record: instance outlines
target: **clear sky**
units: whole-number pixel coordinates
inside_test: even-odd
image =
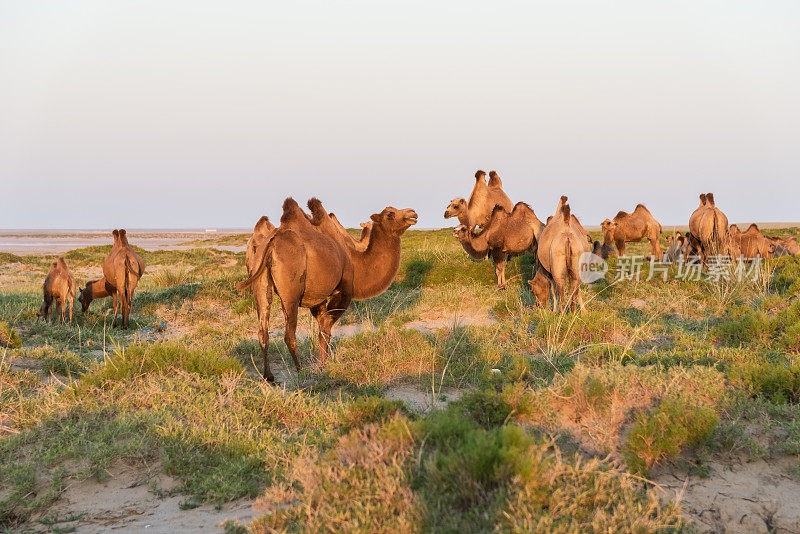
[[[315,194],[347,224],[354,225],[387,205],[417,209],[421,227],[452,226],[441,217],[450,198],[469,195],[477,168],[498,170],[513,201],[526,200],[542,218],[552,213],[559,195],[568,194],[573,211],[590,226],[642,201],[664,225],[686,224],[700,192],[712,191],[731,221],[799,221],[800,188],[800,1],[661,1],[649,0],[457,1],[255,2],[179,0],[0,1],[0,228],[191,227],[249,227],[264,213],[277,221],[282,200],[290,194],[303,203]]]

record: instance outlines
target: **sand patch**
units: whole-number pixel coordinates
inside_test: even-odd
[[[431,390],[424,390],[415,385],[403,384],[399,384],[388,388],[384,393],[384,397],[390,400],[401,400],[409,410],[418,413],[426,413],[435,408],[442,409],[446,407],[448,403],[458,400],[462,396],[463,391],[452,388],[443,388],[434,392]]]

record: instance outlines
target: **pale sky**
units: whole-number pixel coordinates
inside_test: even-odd
[[[315,194],[348,225],[355,225],[387,205],[415,208],[420,215],[419,227],[453,226],[441,216],[451,198],[470,194],[475,169],[498,170],[513,201],[528,201],[542,219],[552,213],[560,194],[568,194],[574,212],[589,226],[643,201],[664,225],[685,224],[701,192],[712,191],[731,221],[800,221],[800,1],[493,1],[223,2],[144,0],[0,1],[0,228],[195,227],[251,227],[262,213],[278,222],[282,200],[290,194],[302,203]]]

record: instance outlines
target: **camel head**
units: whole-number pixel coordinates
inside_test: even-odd
[[[393,207],[386,207],[382,212],[374,214],[370,217],[373,222],[373,230],[379,228],[388,234],[394,236],[399,236],[405,232],[409,227],[417,223],[418,217],[417,213],[412,209],[397,209]]]
[[[456,198],[451,201],[444,213],[444,218],[446,219],[454,217],[467,212],[467,201],[463,198]]]
[[[610,235],[613,239],[614,232],[617,226],[617,223],[607,218],[600,224],[604,237],[605,237],[608,232]]]
[[[92,295],[91,282],[87,282],[85,288],[81,289],[79,294],[78,299],[81,304],[83,313],[86,313],[92,300]]]
[[[465,225],[457,225],[453,230],[453,236],[459,240],[459,241],[464,242],[468,241],[470,233],[469,228]]]

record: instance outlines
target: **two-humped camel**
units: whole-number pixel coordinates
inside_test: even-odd
[[[73,317],[73,307],[76,289],[76,282],[67,265],[63,257],[59,257],[57,261],[53,262],[43,284],[43,302],[37,316],[37,321],[40,317],[49,323],[51,319],[50,314],[51,307],[54,302],[61,307],[61,321],[64,322],[66,313],[68,308],[69,314],[69,321],[71,324]]]
[[[488,185],[485,180],[486,173],[480,169],[475,175],[476,181],[468,201],[462,198],[453,199],[444,212],[444,219],[456,217],[461,224],[472,230],[477,226],[485,227],[491,217],[494,206],[499,205],[511,213],[513,204],[502,188],[502,182],[499,176],[495,171],[491,171]]]
[[[753,259],[759,256],[765,259],[772,258],[777,248],[777,244],[762,234],[757,225],[753,222],[744,233],[739,230],[738,226],[734,224],[730,225],[729,230],[730,248],[734,257],[738,258]]]
[[[732,254],[728,229],[728,219],[720,209],[716,207],[713,193],[700,194],[700,205],[691,215],[689,221],[690,234],[699,241],[702,263],[706,265],[709,255],[720,254]]]
[[[800,254],[800,245],[799,245],[796,237],[780,238],[782,237],[773,237],[767,236],[767,238],[777,245],[776,249],[775,256],[792,255],[796,255]]]
[[[638,242],[645,238],[650,242],[652,255],[660,262],[662,257],[659,241],[662,227],[643,204],[638,204],[632,214],[620,210],[612,220],[606,219],[601,223],[604,238],[603,245],[600,249],[603,259],[607,259],[612,252],[611,243],[615,244],[619,255],[625,256],[625,242]]]
[[[561,305],[566,309],[567,305],[574,310],[577,303],[582,313],[585,308],[580,292],[581,279],[580,275],[582,254],[592,250],[583,227],[571,213],[566,196],[561,196],[555,214],[549,218],[538,239],[537,255],[539,262],[536,275],[529,283],[539,305],[545,305],[552,290],[554,312]],[[564,297],[568,289],[570,298],[565,302]]]
[[[129,320],[133,295],[139,280],[144,273],[145,266],[143,260],[133,250],[128,241],[125,229],[116,230],[112,233],[114,237],[114,243],[111,251],[103,263],[103,273],[107,286],[113,296],[114,318],[111,326],[117,326],[117,313],[121,306],[121,328],[126,330],[129,326]]]
[[[261,279],[259,291],[254,290],[259,318],[259,337],[264,365],[264,379],[274,381],[268,360],[269,330],[269,314],[274,291],[280,296],[285,320],[284,339],[298,371],[302,368],[297,353],[296,330],[299,306],[309,308],[319,327],[320,362],[324,362],[328,354],[331,329],[347,308],[353,298],[366,298],[382,293],[396,276],[400,260],[400,235],[418,220],[414,210],[399,210],[389,207],[371,217],[373,224],[366,250],[358,251],[343,245],[345,239],[328,216],[320,216],[324,209],[317,199],[308,202],[319,218],[318,222],[331,224],[323,228],[312,224],[312,220],[291,197],[284,201],[280,226],[269,232],[267,239],[256,248],[254,270],[238,288],[245,289]]]
[[[528,253],[536,254],[537,239],[545,225],[536,216],[533,209],[524,202],[518,202],[510,213],[506,209],[499,205],[495,207],[488,222],[480,234],[474,235],[466,225],[460,225],[452,231],[468,255],[477,260],[482,260],[489,254],[494,262],[498,283],[498,288],[505,289],[507,282],[505,275],[505,266],[507,257]]]

